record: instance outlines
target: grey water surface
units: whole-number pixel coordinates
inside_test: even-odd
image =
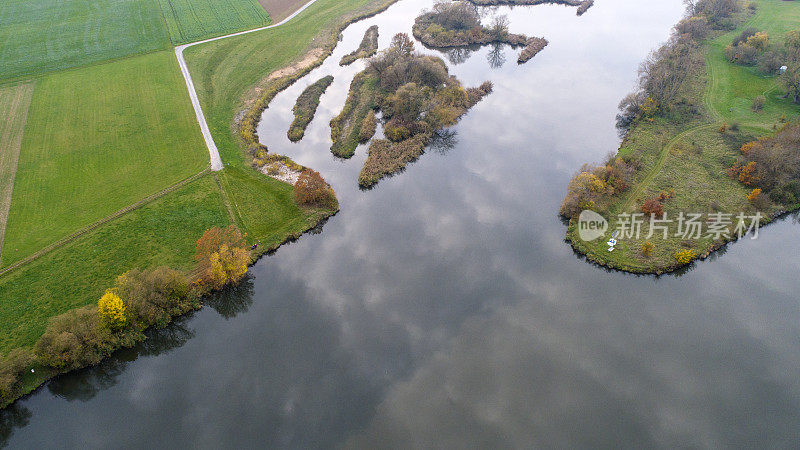
[[[798,447],[800,432],[800,244],[796,217],[787,217],[678,276],[639,276],[607,271],[584,261],[563,240],[565,227],[556,214],[571,175],[585,162],[598,161],[620,144],[614,125],[617,102],[634,87],[637,65],[665,38],[683,13],[681,0],[600,0],[581,18],[565,6],[504,7],[486,14],[509,14],[512,31],[546,37],[551,44],[528,64],[516,65],[517,50],[504,47],[442,53],[417,46],[427,53],[442,55],[467,87],[491,79],[496,89],[417,162],[368,191],[359,190],[356,179],[367,152],[363,145],[351,160],[338,160],[331,155],[328,121],[342,108],[351,78],[364,62],[340,69],[338,59],[356,48],[368,26],[379,24],[383,49],[396,32],[410,32],[414,17],[431,1],[403,0],[382,14],[349,26],[331,58],[274,100],[259,128],[259,136],[271,148],[321,172],[337,191],[342,209],[317,232],[303,237],[254,265],[245,283],[210,299],[209,306],[154,334],[144,345],[120,352],[99,366],[55,379],[0,415],[0,442],[15,448],[196,448],[385,448],[553,448]],[[302,142],[294,145],[286,139],[294,99],[306,86],[328,73],[336,76]]]

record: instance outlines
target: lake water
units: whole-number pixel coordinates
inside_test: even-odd
[[[563,240],[565,227],[556,214],[571,175],[585,162],[598,161],[620,144],[614,126],[617,102],[633,87],[639,62],[665,38],[682,13],[681,0],[601,0],[581,18],[573,8],[554,6],[499,8],[511,18],[511,31],[547,37],[551,44],[527,65],[516,65],[517,50],[488,48],[446,55],[452,72],[470,87],[491,79],[496,89],[456,125],[453,138],[439,143],[404,171],[363,192],[356,182],[367,149],[362,145],[352,160],[336,160],[330,153],[328,120],[342,108],[351,77],[364,63],[340,69],[338,59],[356,48],[367,26],[379,24],[383,49],[395,32],[410,32],[413,19],[430,1],[403,0],[381,15],[350,26],[329,61],[274,100],[258,131],[271,150],[319,170],[337,191],[342,209],[319,233],[307,235],[254,265],[245,283],[211,299],[208,307],[157,333],[142,346],[121,352],[98,367],[58,378],[0,415],[0,442],[15,448],[68,447],[282,447],[286,448],[375,447],[463,448],[468,447],[797,447],[800,437],[800,242],[796,217],[788,217],[761,230],[759,240],[739,242],[680,276],[637,276],[603,270],[578,257]],[[327,73],[336,77],[303,141],[292,145],[286,137],[294,100],[304,87]]]

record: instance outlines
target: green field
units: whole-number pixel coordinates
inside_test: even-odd
[[[3,0],[0,5],[0,79],[36,75],[49,71],[64,69],[140,53],[156,51],[170,47],[170,41],[158,6],[154,0]]]
[[[201,40],[207,38],[260,27],[270,25],[270,17],[261,5],[255,0],[214,0],[208,1],[186,0],[157,0],[163,13],[164,20],[172,41],[174,45]]]
[[[0,87],[0,256],[1,258],[6,223],[10,206],[22,138],[27,118],[27,114],[33,91],[33,83],[26,83],[10,86]]]
[[[710,41],[707,46],[706,61],[707,78],[690,84],[695,98],[702,98],[706,109],[699,118],[681,123],[659,118],[653,122],[641,121],[632,129],[619,151],[620,155],[638,153],[642,164],[630,189],[612,204],[606,215],[610,220],[610,230],[617,229],[616,214],[637,212],[645,200],[674,189],[677,197],[665,202],[664,211],[674,219],[680,211],[704,213],[715,211],[738,213],[754,211],[745,197],[750,190],[727,176],[724,171],[734,163],[742,144],[772,132],[774,126],[781,126],[781,115],[790,120],[800,115],[800,107],[783,97],[785,93],[776,76],[764,76],[757,68],[730,64],[724,56],[724,48],[745,29],[751,27],[769,34],[770,38],[780,42],[787,31],[800,29],[800,4],[778,0],[756,0],[757,13],[733,30]],[[715,244],[711,239],[702,239],[689,243],[675,237],[663,241],[660,237],[650,240],[656,245],[652,257],[644,257],[640,250],[645,238],[618,242],[615,252],[609,252],[605,240],[586,242],[579,239],[574,223],[568,229],[567,236],[578,250],[599,263],[631,272],[658,272],[675,263],[674,256],[677,249],[692,248],[698,256],[705,253]],[[754,112],[751,108],[754,98],[764,94],[768,101],[762,111]],[[723,124],[739,124],[739,130],[718,131]],[[764,213],[773,215],[779,208],[770,203]],[[677,230],[672,226],[670,236]]]
[[[208,163],[208,153],[195,119],[182,77],[172,52],[165,51],[48,75],[37,82],[29,112],[19,162],[2,256],[3,265],[8,265],[120,209],[202,170]]]
[[[49,317],[96,301],[117,276],[132,268],[165,265],[180,269],[188,269],[192,267],[195,242],[205,229],[215,226],[227,226],[230,221],[218,187],[212,176],[205,176],[181,189],[109,223],[95,231],[24,266],[0,278],[0,353],[6,353],[14,347],[32,345],[43,331]]]
[[[767,32],[772,42],[782,42],[787,31],[800,29],[800,8],[796,3],[779,0],[759,0],[757,14],[733,31],[716,38],[710,43],[707,58],[707,65],[710,75],[709,92],[707,96],[710,103],[710,112],[719,120],[758,124],[770,130],[775,119],[783,115],[792,116],[798,114],[798,107],[789,100],[781,98],[785,93],[780,87],[777,76],[767,76],[760,72],[757,67],[753,67],[729,64],[724,55],[724,50],[742,30],[751,27],[758,30]],[[767,100],[763,111],[758,113],[752,111],[751,106],[754,98],[763,94]]]

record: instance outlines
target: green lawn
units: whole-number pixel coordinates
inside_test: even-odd
[[[172,51],[165,51],[48,75],[37,82],[29,112],[14,189],[1,263],[8,265],[92,223],[202,170],[208,163],[208,153],[197,124],[183,80]]]
[[[172,41],[175,45],[268,25],[270,24],[270,17],[261,5],[255,0],[157,0],[163,13],[164,20]]]
[[[230,221],[218,187],[211,176],[205,176],[170,194],[107,224],[100,228],[0,278],[0,353],[6,353],[15,347],[32,345],[43,331],[49,317],[96,301],[117,276],[132,268],[165,265],[180,269],[192,268],[195,243],[206,229],[215,226],[227,226]]]
[[[755,2],[758,6],[756,15],[733,31],[716,38],[710,43],[707,58],[708,69],[713,75],[708,96],[711,105],[719,114],[718,118],[725,121],[758,124],[764,128],[771,129],[776,119],[785,114],[789,117],[798,115],[798,108],[791,100],[782,98],[785,92],[779,85],[778,76],[766,76],[755,67],[730,64],[724,56],[724,49],[747,27],[767,32],[772,42],[781,42],[788,31],[800,29],[800,6],[796,3],[779,0],[759,0]],[[751,106],[755,97],[763,94],[767,99],[764,110],[757,113],[752,111]]]
[[[0,4],[0,79],[36,75],[49,71],[75,67],[138,53],[150,52],[170,47],[170,41],[156,0],[3,0]]]

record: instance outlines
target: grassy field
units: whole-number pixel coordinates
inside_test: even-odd
[[[269,25],[271,21],[269,16],[263,7],[255,0],[210,0],[206,1],[188,0],[157,0],[161,8],[166,26],[172,41],[176,45],[253,28]]]
[[[783,97],[784,92],[777,77],[765,76],[755,68],[733,65],[724,57],[724,47],[745,29],[751,27],[768,32],[772,39],[781,40],[787,31],[800,28],[800,5],[780,0],[755,0],[758,7],[756,14],[732,31],[710,41],[707,46],[706,61],[707,76],[703,83],[693,84],[694,96],[703,98],[705,110],[699,118],[683,123],[674,123],[662,118],[652,122],[641,121],[630,131],[618,154],[639,153],[642,165],[630,189],[613,204],[606,215],[610,219],[609,230],[617,229],[616,214],[639,212],[643,201],[674,189],[676,196],[664,202],[664,211],[674,220],[680,211],[701,213],[724,212],[753,214],[755,210],[745,196],[751,190],[725,175],[725,170],[733,164],[742,144],[772,131],[783,115],[789,120],[800,115],[800,107]],[[678,225],[672,223],[668,240],[657,236],[649,240],[656,246],[651,257],[642,256],[641,249],[648,231],[647,225],[641,238],[620,240],[614,252],[609,252],[605,239],[587,242],[580,240],[574,223],[568,228],[567,237],[578,250],[594,261],[619,269],[635,272],[659,272],[676,264],[674,256],[678,250],[689,249],[701,256],[720,243],[708,238],[690,241],[674,236]],[[751,105],[757,95],[765,95],[767,102],[762,112],[752,112]],[[778,212],[778,206],[768,203],[762,211],[768,215]],[[740,125],[739,130],[718,131],[724,123]]]
[[[33,83],[26,83],[12,86],[0,87],[0,256],[1,258],[6,224],[12,196],[14,181],[17,168],[20,149],[30,103],[33,91]]]
[[[49,317],[96,301],[117,276],[132,268],[165,265],[181,269],[192,268],[195,243],[204,230],[213,226],[227,226],[230,221],[218,187],[211,176],[206,176],[177,191],[128,214],[71,243],[0,278],[0,353],[5,353],[14,347],[32,345],[43,331]]]
[[[729,64],[724,55],[724,50],[742,30],[751,27],[758,30],[767,32],[772,42],[781,42],[788,31],[800,29],[800,8],[796,3],[779,0],[759,0],[757,13],[749,20],[730,33],[726,33],[710,42],[706,61],[710,76],[709,92],[707,96],[710,103],[710,109],[718,114],[716,118],[730,123],[737,122],[759,125],[767,129],[771,129],[775,119],[783,115],[793,116],[798,114],[798,107],[789,100],[781,98],[785,93],[778,85],[778,76],[765,76],[755,67]],[[767,100],[763,111],[758,113],[752,111],[751,106],[754,98],[763,94]]]
[[[208,163],[208,154],[194,116],[182,77],[172,52],[165,51],[48,75],[37,82],[29,112],[20,157],[2,257],[3,264],[8,265],[73,232],[120,209],[202,170]]]
[[[169,48],[170,42],[158,5],[152,0],[2,0],[0,7],[0,79],[34,75],[49,71],[64,69],[121,57]]]

